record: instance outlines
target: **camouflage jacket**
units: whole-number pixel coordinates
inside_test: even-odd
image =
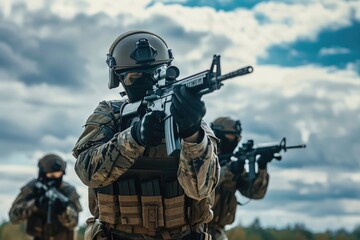
[[[96,193],[94,189],[112,184],[127,172],[139,158],[144,154],[145,148],[137,144],[131,134],[131,126],[125,129],[121,129],[119,122],[121,121],[120,110],[120,106],[124,103],[119,101],[102,101],[98,106],[93,113],[87,120],[84,131],[80,137],[73,150],[73,154],[77,159],[75,166],[75,170],[82,182],[89,187],[89,205],[91,213],[96,217],[99,216]],[[204,132],[204,136],[202,140],[199,144],[182,141],[177,173],[177,178],[186,195],[194,201],[193,206],[200,205],[205,208],[197,211],[200,216],[194,224],[202,224],[210,221],[212,217],[211,207],[215,193],[214,189],[218,182],[220,169],[218,161],[216,146],[217,146],[217,139],[210,128],[203,122],[201,126]],[[205,204],[195,204],[201,202]]]
[[[49,239],[43,235],[47,235],[51,230],[55,240],[68,240],[73,239],[73,229],[78,225],[78,215],[82,208],[79,201],[80,196],[77,193],[74,187],[68,183],[63,181],[58,191],[69,199],[69,203],[64,212],[58,214],[52,218],[53,223],[49,226],[46,225],[47,217],[47,213],[35,206],[35,198],[37,197],[34,193],[34,184],[38,180],[34,179],[21,188],[21,191],[13,203],[9,212],[10,221],[15,224],[21,223],[23,221],[27,220],[27,233],[32,236]]]
[[[266,169],[260,170],[257,174],[256,179],[250,184],[247,179],[247,174],[244,169],[243,174],[236,175],[230,171],[229,163],[221,168],[220,179],[219,183],[216,189],[215,203],[213,209],[214,213],[214,217],[209,225],[213,228],[223,228],[227,225],[233,223],[235,218],[236,208],[238,204],[235,194],[236,191],[239,190],[241,194],[251,199],[260,199],[264,197],[266,193],[268,185],[269,179],[269,175]]]

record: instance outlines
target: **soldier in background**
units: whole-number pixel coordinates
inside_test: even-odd
[[[31,181],[21,188],[21,191],[13,203],[9,212],[10,221],[16,225],[27,220],[26,230],[27,234],[34,237],[34,240],[74,240],[74,229],[78,223],[78,214],[82,209],[79,200],[79,196],[73,186],[63,181],[62,178],[65,173],[66,163],[62,158],[54,154],[47,154],[38,161],[39,173],[38,178]]]
[[[210,128],[202,119],[206,111],[205,105],[198,95],[183,86],[174,90],[170,109],[173,119],[179,128],[179,134],[182,139],[179,156],[167,156],[164,135],[164,121],[157,121],[163,112],[155,111],[147,113],[139,108],[137,117],[128,118],[123,116],[122,110],[126,104],[141,101],[156,82],[152,77],[151,73],[160,66],[169,66],[174,56],[163,39],[154,33],[143,31],[131,31],[120,35],[111,46],[107,57],[110,79],[108,88],[116,88],[121,83],[125,90],[128,100],[102,101],[86,122],[84,131],[73,149],[73,154],[77,159],[75,169],[79,177],[89,188],[89,209],[95,218],[88,219],[85,239],[172,239],[205,240],[211,238],[207,233],[207,224],[213,217],[211,209],[214,198],[214,190],[219,178],[219,166],[216,149],[217,140]]]
[[[220,180],[218,186],[216,187],[215,202],[213,209],[214,213],[214,217],[209,226],[209,232],[212,236],[213,240],[226,240],[228,239],[224,231],[225,226],[234,222],[236,210],[238,203],[235,194],[237,190],[243,195],[251,199],[260,199],[264,197],[268,186],[269,177],[266,166],[269,158],[273,159],[272,156],[261,156],[258,160],[258,173],[256,178],[251,185],[247,180],[247,174],[244,168],[244,163],[240,163],[239,161],[231,161],[230,156],[234,151],[241,139],[241,134],[242,130],[240,121],[227,117],[219,117],[210,124],[216,136],[221,140],[218,147],[219,154],[218,154],[222,167],[221,166]]]

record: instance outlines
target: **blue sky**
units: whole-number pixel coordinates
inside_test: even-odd
[[[165,5],[178,4],[189,7],[208,7],[213,8],[219,11],[221,10],[224,11],[232,11],[237,8],[250,8],[263,1],[255,0],[246,0],[242,1],[228,0],[213,1],[199,0],[200,1],[192,0],[170,0],[158,1],[154,0],[149,6],[150,6],[155,3],[158,2],[164,3]]]
[[[311,64],[317,64],[321,66],[333,66],[337,68],[345,68],[350,63],[356,63],[360,74],[360,64],[359,60],[360,52],[360,22],[353,19],[350,26],[335,30],[328,29],[323,31],[313,40],[300,40],[292,43],[276,45],[269,48],[267,56],[259,59],[259,63],[264,64],[275,64],[283,66],[295,66]]]
[[[332,0],[284,1],[212,1],[210,5],[205,1],[156,1],[150,0],[94,1],[38,0],[30,2],[21,0],[0,2],[0,179],[0,218],[7,219],[8,208],[23,184],[37,175],[36,162],[44,153],[53,152],[62,155],[68,162],[68,170],[65,179],[75,184],[82,197],[82,205],[87,208],[87,190],[73,171],[74,159],[71,154],[71,150],[81,132],[85,121],[100,101],[121,98],[118,94],[121,88],[111,90],[107,89],[108,71],[105,61],[107,52],[113,40],[120,34],[128,30],[141,29],[155,32],[164,38],[173,51],[175,58],[173,63],[181,70],[181,77],[208,69],[213,54],[221,54],[223,73],[252,64],[255,70],[252,74],[227,81],[221,90],[203,98],[207,108],[205,119],[208,123],[220,116],[232,116],[241,120],[243,127],[243,141],[253,139],[255,143],[278,142],[285,136],[289,144],[307,143],[307,149],[284,152],[282,162],[273,161],[269,167],[270,183],[267,194],[263,200],[253,201],[238,209],[236,223],[249,224],[258,216],[263,225],[281,227],[300,222],[315,231],[342,228],[351,229],[360,223],[360,186],[360,153],[360,64],[359,59],[360,25],[360,2]],[[86,209],[80,216],[82,223],[90,215]]]
[[[241,8],[245,8],[250,9],[260,3],[266,3],[273,2],[290,4],[295,3],[308,3],[312,1],[306,0],[280,0],[274,1],[268,0],[270,1],[252,0],[244,0],[240,1],[234,0],[216,0],[212,1],[200,0],[154,0],[148,5],[151,6],[155,3],[162,3],[166,5],[179,4],[183,6],[190,7],[208,7],[216,9],[218,11],[228,11],[230,12],[235,10],[233,9]]]

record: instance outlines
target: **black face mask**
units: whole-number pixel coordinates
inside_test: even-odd
[[[62,176],[59,178],[47,178],[46,176],[42,178],[42,182],[48,186],[56,186],[54,187],[59,188],[61,186],[62,180]]]
[[[123,83],[123,88],[124,86],[127,95],[131,103],[132,102],[136,102],[142,100],[146,94],[147,91],[152,90],[154,83],[150,77],[145,74],[142,75],[144,76],[142,76],[135,81],[130,85],[127,85]]]
[[[221,138],[220,143],[220,149],[219,149],[221,154],[226,154],[233,153],[233,152],[238,144],[238,143],[237,139],[229,140],[228,138],[224,137],[225,138]]]

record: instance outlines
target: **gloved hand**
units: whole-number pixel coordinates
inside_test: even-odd
[[[196,93],[189,89],[184,86],[181,86],[174,89],[174,93],[172,99],[172,103],[170,109],[172,115],[174,120],[177,124],[179,128],[179,133],[180,137],[185,138],[189,137],[196,133],[200,129],[201,121],[206,112],[206,108],[204,103]]]
[[[270,152],[268,152],[261,154],[261,155],[257,161],[258,165],[258,168],[261,169],[265,169],[267,167],[267,163],[271,161],[274,157],[274,153]]]
[[[229,168],[232,173],[236,175],[239,174],[241,174],[244,170],[244,162],[240,161],[231,161],[229,165]]]
[[[54,202],[54,209],[55,209],[57,214],[60,214],[64,212],[69,204],[69,199],[66,197],[62,198],[56,198]]]
[[[159,145],[164,137],[164,131],[165,133],[164,125],[164,121],[158,121],[164,117],[164,113],[159,111],[154,111],[152,112],[146,113],[140,121],[135,123],[132,128],[131,131],[132,136],[137,143],[142,146],[151,146],[151,147]]]

